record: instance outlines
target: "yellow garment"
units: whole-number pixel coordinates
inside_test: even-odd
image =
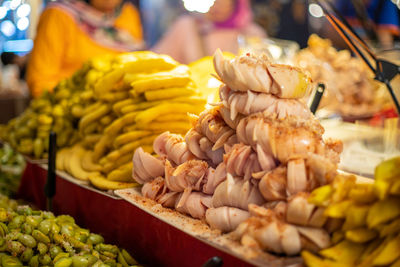
[[[35,40],[28,64],[27,77],[27,82],[33,96],[36,97],[40,96],[44,90],[52,90],[55,85],[63,79],[70,76],[84,64],[89,58],[100,55],[120,52],[107,47],[102,46],[94,41],[84,32],[79,27],[73,17],[61,10],[56,8],[48,8],[41,15]],[[115,27],[128,31],[136,40],[142,40],[142,31],[139,13],[133,5],[129,4],[125,4],[120,15],[115,21]]]

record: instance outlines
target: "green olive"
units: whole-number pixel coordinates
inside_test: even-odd
[[[89,266],[89,261],[87,257],[83,256],[76,255],[72,257],[72,266],[75,267],[85,267]]]
[[[17,215],[19,216],[15,216],[8,225],[9,230],[10,229],[13,229],[20,228],[20,227],[25,220],[25,216],[21,215]]]
[[[30,215],[32,214],[32,210],[28,205],[24,205],[22,206],[18,206],[17,209],[17,213],[21,215]]]
[[[88,238],[87,243],[95,245],[99,244],[104,242],[104,238],[100,235],[91,233]]]
[[[8,232],[8,228],[4,223],[0,222],[0,236],[2,237],[6,236],[6,235]]]
[[[57,234],[59,233],[61,229],[60,226],[59,226],[54,222],[53,221],[51,228],[51,230],[50,230],[52,234]]]
[[[60,247],[56,245],[52,245],[49,250],[50,255],[53,260],[58,254],[63,252],[63,251]]]
[[[6,236],[6,240],[18,240],[19,238],[22,234],[22,233],[15,231],[13,231],[9,233]]]
[[[18,255],[22,253],[25,249],[25,248],[22,243],[21,243],[17,241],[6,241],[7,249],[10,252],[14,255]]]
[[[32,257],[29,262],[29,266],[32,267],[39,267],[39,257],[40,256],[36,255]]]
[[[33,256],[34,252],[33,252],[32,248],[27,248],[22,254],[20,258],[23,262],[29,262]]]
[[[42,242],[48,244],[46,243],[50,243],[50,241],[49,237],[45,235],[45,234],[38,230],[34,230],[32,231],[32,235],[38,242]]]
[[[26,223],[30,224],[31,226],[35,228],[38,227],[38,226],[42,220],[42,217],[37,215],[29,215],[31,216],[26,216]]]
[[[54,267],[68,267],[72,265],[73,261],[71,258],[63,258],[61,259],[56,262],[55,261]]]
[[[3,256],[1,262],[3,267],[12,267],[23,266],[21,262],[15,257],[9,256]]]
[[[47,254],[43,254],[45,255],[40,255],[39,257],[39,261],[41,265],[47,265],[51,264],[52,260],[51,262],[51,257]]]
[[[25,222],[25,223],[22,224],[21,229],[23,233],[30,235],[32,233],[33,229],[33,227],[29,224]]]
[[[4,222],[8,221],[9,218],[8,213],[4,208],[0,208],[0,222]]]
[[[72,257],[73,262],[73,266],[76,267],[82,267],[91,266],[98,261],[98,258],[94,256],[89,254],[84,254],[86,255],[76,255]]]
[[[65,235],[64,236],[66,241],[70,244],[75,248],[81,249],[84,250],[89,250],[92,246],[88,244],[81,242],[75,238],[71,236]]]
[[[70,254],[68,253],[61,252],[63,253],[59,253],[53,260],[53,263],[55,263],[59,261],[60,259],[65,258],[69,258],[70,256]]]
[[[124,267],[128,267],[129,265],[123,256],[121,252],[119,252],[118,255],[118,263],[119,263]]]
[[[2,245],[0,245],[0,252],[6,252],[7,250],[7,242],[4,241]]]
[[[46,254],[48,250],[48,248],[46,244],[39,242],[37,246],[37,249],[40,255]]]
[[[38,230],[44,234],[46,235],[50,232],[52,224],[53,223],[49,220],[48,219],[44,220],[39,223]]]
[[[67,223],[70,223],[75,224],[75,222],[74,218],[68,215],[61,215],[56,218],[56,222],[60,225]]]
[[[119,251],[117,246],[108,244],[101,243],[101,244],[96,245],[95,248],[97,251],[101,252],[105,251],[110,252],[116,255],[117,255]]]
[[[89,230],[85,229],[82,229],[80,228],[75,230],[75,234],[74,237],[81,242],[82,242],[86,243],[90,233]]]
[[[74,228],[72,224],[68,223],[64,224],[62,224],[61,227],[61,233],[64,235],[73,236],[74,234]]]
[[[24,245],[27,247],[32,248],[34,248],[36,245],[37,244],[35,239],[30,235],[26,234],[24,234],[20,236],[18,240]]]
[[[116,267],[117,265],[116,261],[113,259],[105,259],[104,262],[104,264],[106,264],[112,267]]]
[[[33,215],[41,216],[42,218],[42,211],[38,210],[33,210],[32,212],[32,216]]]
[[[44,219],[54,219],[55,217],[53,213],[48,211],[44,211],[43,214]]]

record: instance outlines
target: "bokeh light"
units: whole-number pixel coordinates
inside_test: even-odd
[[[318,4],[314,4],[314,3],[309,5],[309,13],[314,17],[319,18],[323,16],[324,14],[322,9]]]
[[[0,27],[1,32],[7,37],[10,37],[15,34],[16,29],[14,24],[9,20],[4,20],[6,21],[1,22]]]
[[[25,4],[20,5],[17,10],[16,12],[17,16],[21,18],[24,17],[28,16],[30,14],[31,10],[31,9],[30,5],[25,3]]]
[[[10,3],[9,9],[10,8],[11,10],[15,10],[21,3],[21,0],[12,0]]]
[[[17,24],[17,28],[21,31],[22,31],[26,30],[29,26],[29,19],[27,17],[23,17],[19,19],[18,18]]]
[[[6,17],[8,10],[6,7],[2,6],[0,6],[0,19],[2,19]]]
[[[211,6],[214,4],[215,0],[183,0],[184,6],[186,10],[193,12],[193,11],[197,12],[204,13],[208,12]]]

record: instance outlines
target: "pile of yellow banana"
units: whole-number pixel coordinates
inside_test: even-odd
[[[400,266],[400,156],[383,162],[375,169],[375,182],[371,184],[360,184],[355,182],[355,177],[338,176],[333,184],[324,186],[315,190],[310,197],[309,201],[325,208],[325,214],[331,218],[335,218],[336,228],[332,235],[332,246],[319,252],[320,257],[306,251],[302,252],[303,259],[308,266]]]
[[[2,139],[8,142],[21,153],[38,159],[43,158],[47,158],[49,132],[53,131],[57,133],[57,145],[59,148],[75,144],[80,138],[77,130],[75,126],[81,117],[87,112],[86,108],[93,100],[93,95],[91,87],[103,73],[106,69],[103,58],[95,58],[88,62],[70,78],[62,81],[55,87],[52,93],[46,92],[39,98],[32,100],[28,108],[19,116],[13,119],[6,125],[2,125],[0,131]]]
[[[111,61],[111,69],[96,81],[93,87],[93,95],[96,101],[87,108],[85,114],[80,120],[78,126],[82,142],[71,148],[61,150],[58,156],[57,165],[58,169],[67,171],[73,176],[82,180],[89,180],[96,187],[104,190],[131,187],[136,185],[132,178],[132,158],[134,150],[140,146],[151,153],[153,140],[161,133],[168,130],[184,134],[191,126],[187,113],[197,114],[203,110],[206,103],[206,98],[200,94],[190,75],[189,68],[185,65],[181,65],[168,56],[160,55],[147,51],[142,51],[118,55]]]

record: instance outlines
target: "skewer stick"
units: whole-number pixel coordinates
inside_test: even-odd
[[[324,1],[324,3],[327,3],[332,10],[336,13],[336,15],[339,19],[336,20],[342,27],[343,28],[347,30],[353,38],[361,44],[366,51],[372,58],[376,60],[377,59],[376,57],[364,40],[362,39],[352,27],[343,16],[336,8],[333,3],[332,3],[329,1]]]

